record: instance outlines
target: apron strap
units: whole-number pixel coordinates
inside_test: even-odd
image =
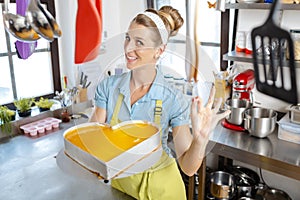
[[[120,122],[118,118],[119,113],[122,103],[124,96],[121,94],[119,94],[114,110],[111,120],[110,124],[113,125],[115,125],[119,123]],[[154,111],[154,121],[160,128],[161,123],[162,109],[162,100],[156,100]]]
[[[162,100],[156,100],[154,111],[154,121],[160,128],[161,123],[162,109]]]
[[[122,103],[124,96],[121,94],[119,94],[114,110],[110,124],[110,125],[114,126],[112,125],[115,125],[119,123],[119,121],[118,117],[119,113]]]

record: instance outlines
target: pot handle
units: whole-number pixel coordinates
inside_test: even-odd
[[[251,126],[251,121],[250,123],[251,120],[250,119],[245,117],[244,120],[244,127],[247,131]]]
[[[265,184],[260,182],[256,185],[255,184],[255,189],[264,190],[265,190],[269,187]]]

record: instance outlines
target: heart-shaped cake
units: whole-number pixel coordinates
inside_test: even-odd
[[[129,121],[123,122],[114,126],[110,126],[106,124],[94,123],[86,123],[70,128],[64,133],[65,147],[65,153],[74,160],[88,169],[99,174],[102,177],[107,178],[111,178],[124,171],[130,166],[148,156],[160,147],[160,138],[159,129],[155,124],[144,121],[136,121]]]

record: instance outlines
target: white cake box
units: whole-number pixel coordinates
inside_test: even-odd
[[[155,127],[156,133],[148,137],[146,136],[141,136],[144,140],[136,145],[121,153],[109,160],[105,161],[91,154],[77,146],[67,139],[66,135],[71,132],[77,131],[78,136],[80,137],[84,136],[80,134],[88,134],[90,128],[107,128],[108,125],[94,122],[90,123],[86,123],[72,127],[65,131],[64,136],[64,150],[66,155],[79,164],[83,166],[83,167],[99,176],[100,178],[107,179],[118,178],[132,175],[146,170],[154,164],[160,159],[162,151],[160,139],[160,133],[159,129],[155,124],[144,121],[134,120],[136,121],[131,121],[123,122],[110,128],[113,130],[120,129],[126,125],[139,124],[147,124],[152,126],[150,127]],[[108,148],[104,154],[110,154],[109,149]],[[101,141],[99,141],[99,145],[101,145]],[[108,144],[107,143],[102,145],[104,146]],[[116,148],[112,146],[111,148]],[[81,131],[86,130],[88,131]]]

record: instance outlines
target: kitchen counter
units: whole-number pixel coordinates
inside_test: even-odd
[[[59,129],[38,138],[31,138],[27,136],[21,135],[14,137],[0,143],[0,199],[18,200],[27,199],[35,200],[70,199],[77,200],[104,199],[132,199],[132,198],[112,188],[101,180],[69,159],[63,152],[63,134],[65,130],[77,124],[84,123],[88,119],[81,118],[78,120],[72,120],[68,123],[61,123]],[[236,160],[269,170],[295,179],[300,181],[300,145],[277,139],[277,129],[266,138],[261,139],[251,136],[247,133],[230,130],[225,128],[219,124],[214,131],[207,147],[207,153],[212,152],[230,159]]]
[[[208,150],[210,150],[214,153],[231,159],[240,161],[258,167],[295,179],[300,181],[300,144],[297,144],[278,139],[277,129],[273,130],[275,131],[266,138],[259,138],[252,136],[245,132],[241,132],[232,130],[225,128],[221,125],[218,125],[214,131],[211,138],[208,146]]]
[[[300,144],[293,143],[278,139],[278,132],[277,128],[267,138],[258,138],[250,135],[246,132],[241,132],[232,130],[225,128],[219,123],[212,134],[206,150],[207,154],[211,152],[229,159],[236,160],[245,163],[280,174],[296,180],[300,180]],[[206,163],[204,158],[202,166],[198,171],[199,177],[198,200],[204,200],[205,191],[204,183],[205,185],[205,175]],[[189,181],[188,200],[194,199],[194,178],[190,178]]]
[[[11,200],[52,200],[56,199],[77,200],[107,199],[111,200],[115,199],[130,200],[132,198],[110,187],[109,183],[107,184],[100,180],[93,174],[84,169],[72,161],[62,152],[63,146],[63,134],[66,129],[80,123],[87,122],[83,118],[76,121],[72,120],[68,123],[61,123],[59,129],[37,138],[31,138],[27,136],[21,135],[14,137],[0,143],[0,199]],[[68,171],[66,167],[62,167],[64,163],[73,162],[69,167],[75,169]]]

